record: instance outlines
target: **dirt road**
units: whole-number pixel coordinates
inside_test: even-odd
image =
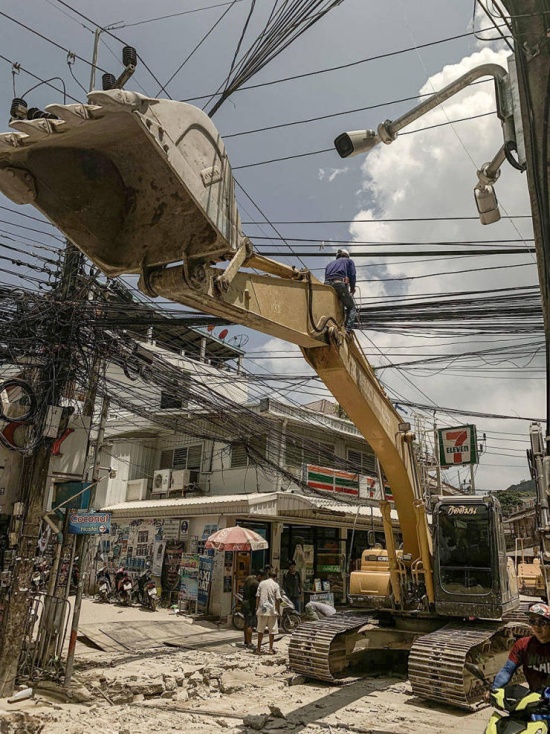
[[[141,609],[102,605],[85,600],[80,630],[108,647],[108,651],[93,649],[78,642],[73,703],[66,703],[38,688],[33,699],[10,705],[0,699],[0,732],[41,732],[45,734],[79,734],[92,731],[103,734],[135,734],[141,732],[223,732],[241,734],[259,731],[303,734],[349,732],[380,734],[482,734],[490,709],[471,714],[431,705],[412,697],[409,684],[403,676],[370,678],[338,688],[294,679],[286,666],[287,637],[283,636],[276,642],[277,654],[258,656],[240,646],[240,633],[208,623],[196,623],[161,609],[153,614]]]

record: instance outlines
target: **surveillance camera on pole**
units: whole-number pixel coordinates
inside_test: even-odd
[[[340,157],[345,158],[368,152],[379,143],[390,144],[395,140],[400,130],[439,105],[478,79],[487,76],[492,76],[494,80],[497,105],[497,113],[502,123],[504,144],[492,161],[484,165],[478,172],[478,183],[474,189],[476,204],[482,224],[494,223],[500,219],[500,215],[494,185],[500,173],[500,167],[506,158],[516,168],[524,170],[520,162],[512,160],[509,151],[517,149],[515,138],[514,105],[512,85],[509,74],[504,67],[496,64],[484,64],[471,70],[394,121],[387,120],[379,125],[376,131],[369,129],[342,133],[333,142]]]
[[[345,158],[368,152],[376,145],[380,142],[380,139],[374,130],[363,130],[347,132],[342,133],[334,140],[334,144],[337,151],[341,158]]]
[[[497,222],[501,218],[494,186],[500,175],[500,169],[502,164],[506,158],[506,145],[503,145],[496,154],[491,162],[486,163],[477,171],[478,183],[474,190],[474,196],[481,224],[485,225]]]

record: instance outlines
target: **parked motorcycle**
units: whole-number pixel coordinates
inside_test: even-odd
[[[110,598],[113,592],[110,575],[106,566],[101,567],[96,574],[96,580],[98,588],[98,594],[100,602],[108,603],[110,602]]]
[[[280,625],[285,633],[290,633],[296,629],[301,623],[301,616],[296,610],[294,605],[287,595],[281,591],[280,616]],[[244,630],[245,620],[241,608],[243,598],[241,594],[235,593],[235,603],[232,610],[232,623],[236,630]]]
[[[244,615],[241,610],[241,606],[243,601],[243,596],[237,592],[235,595],[235,601],[232,609],[231,614],[232,623],[234,628],[240,631],[244,630],[245,622]]]
[[[158,593],[156,588],[156,584],[152,578],[151,570],[148,566],[138,577],[136,581],[137,591],[136,595],[140,603],[155,612],[158,600]]]
[[[280,621],[282,629],[286,633],[292,633],[301,623],[301,616],[296,610],[294,604],[284,592],[280,592],[282,597],[280,607]]]
[[[115,579],[116,579],[116,589],[117,597],[120,603],[126,606],[131,606],[132,602],[132,593],[133,583],[127,571],[122,566],[117,572]]]
[[[149,566],[138,576],[137,583],[138,587],[139,599],[142,605],[153,612],[156,610],[158,598],[157,587],[151,575],[151,570]]]

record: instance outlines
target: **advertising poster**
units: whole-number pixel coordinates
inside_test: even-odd
[[[199,563],[198,582],[198,604],[205,609],[208,609],[208,604],[211,584],[213,565],[213,557],[200,557]]]
[[[166,540],[155,540],[153,546],[153,553],[152,566],[151,571],[154,576],[161,576],[166,546]]]
[[[180,599],[190,601],[197,600],[198,592],[199,556],[194,554],[182,554],[180,570]]]
[[[314,546],[306,544],[303,547],[305,558],[305,563],[306,575],[313,573],[314,565]]]

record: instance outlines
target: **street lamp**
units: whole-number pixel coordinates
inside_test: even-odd
[[[500,217],[496,195],[493,187],[500,174],[500,167],[508,156],[507,151],[515,147],[515,133],[513,101],[509,73],[499,64],[484,64],[473,69],[428,98],[412,109],[393,121],[387,120],[379,125],[376,131],[371,129],[345,132],[336,137],[334,144],[340,157],[345,158],[368,152],[379,143],[390,144],[395,140],[400,130],[436,107],[481,77],[492,76],[494,80],[497,106],[497,113],[503,127],[504,144],[490,162],[483,165],[477,173],[478,183],[474,190],[476,204],[482,224],[489,224],[498,221]]]

